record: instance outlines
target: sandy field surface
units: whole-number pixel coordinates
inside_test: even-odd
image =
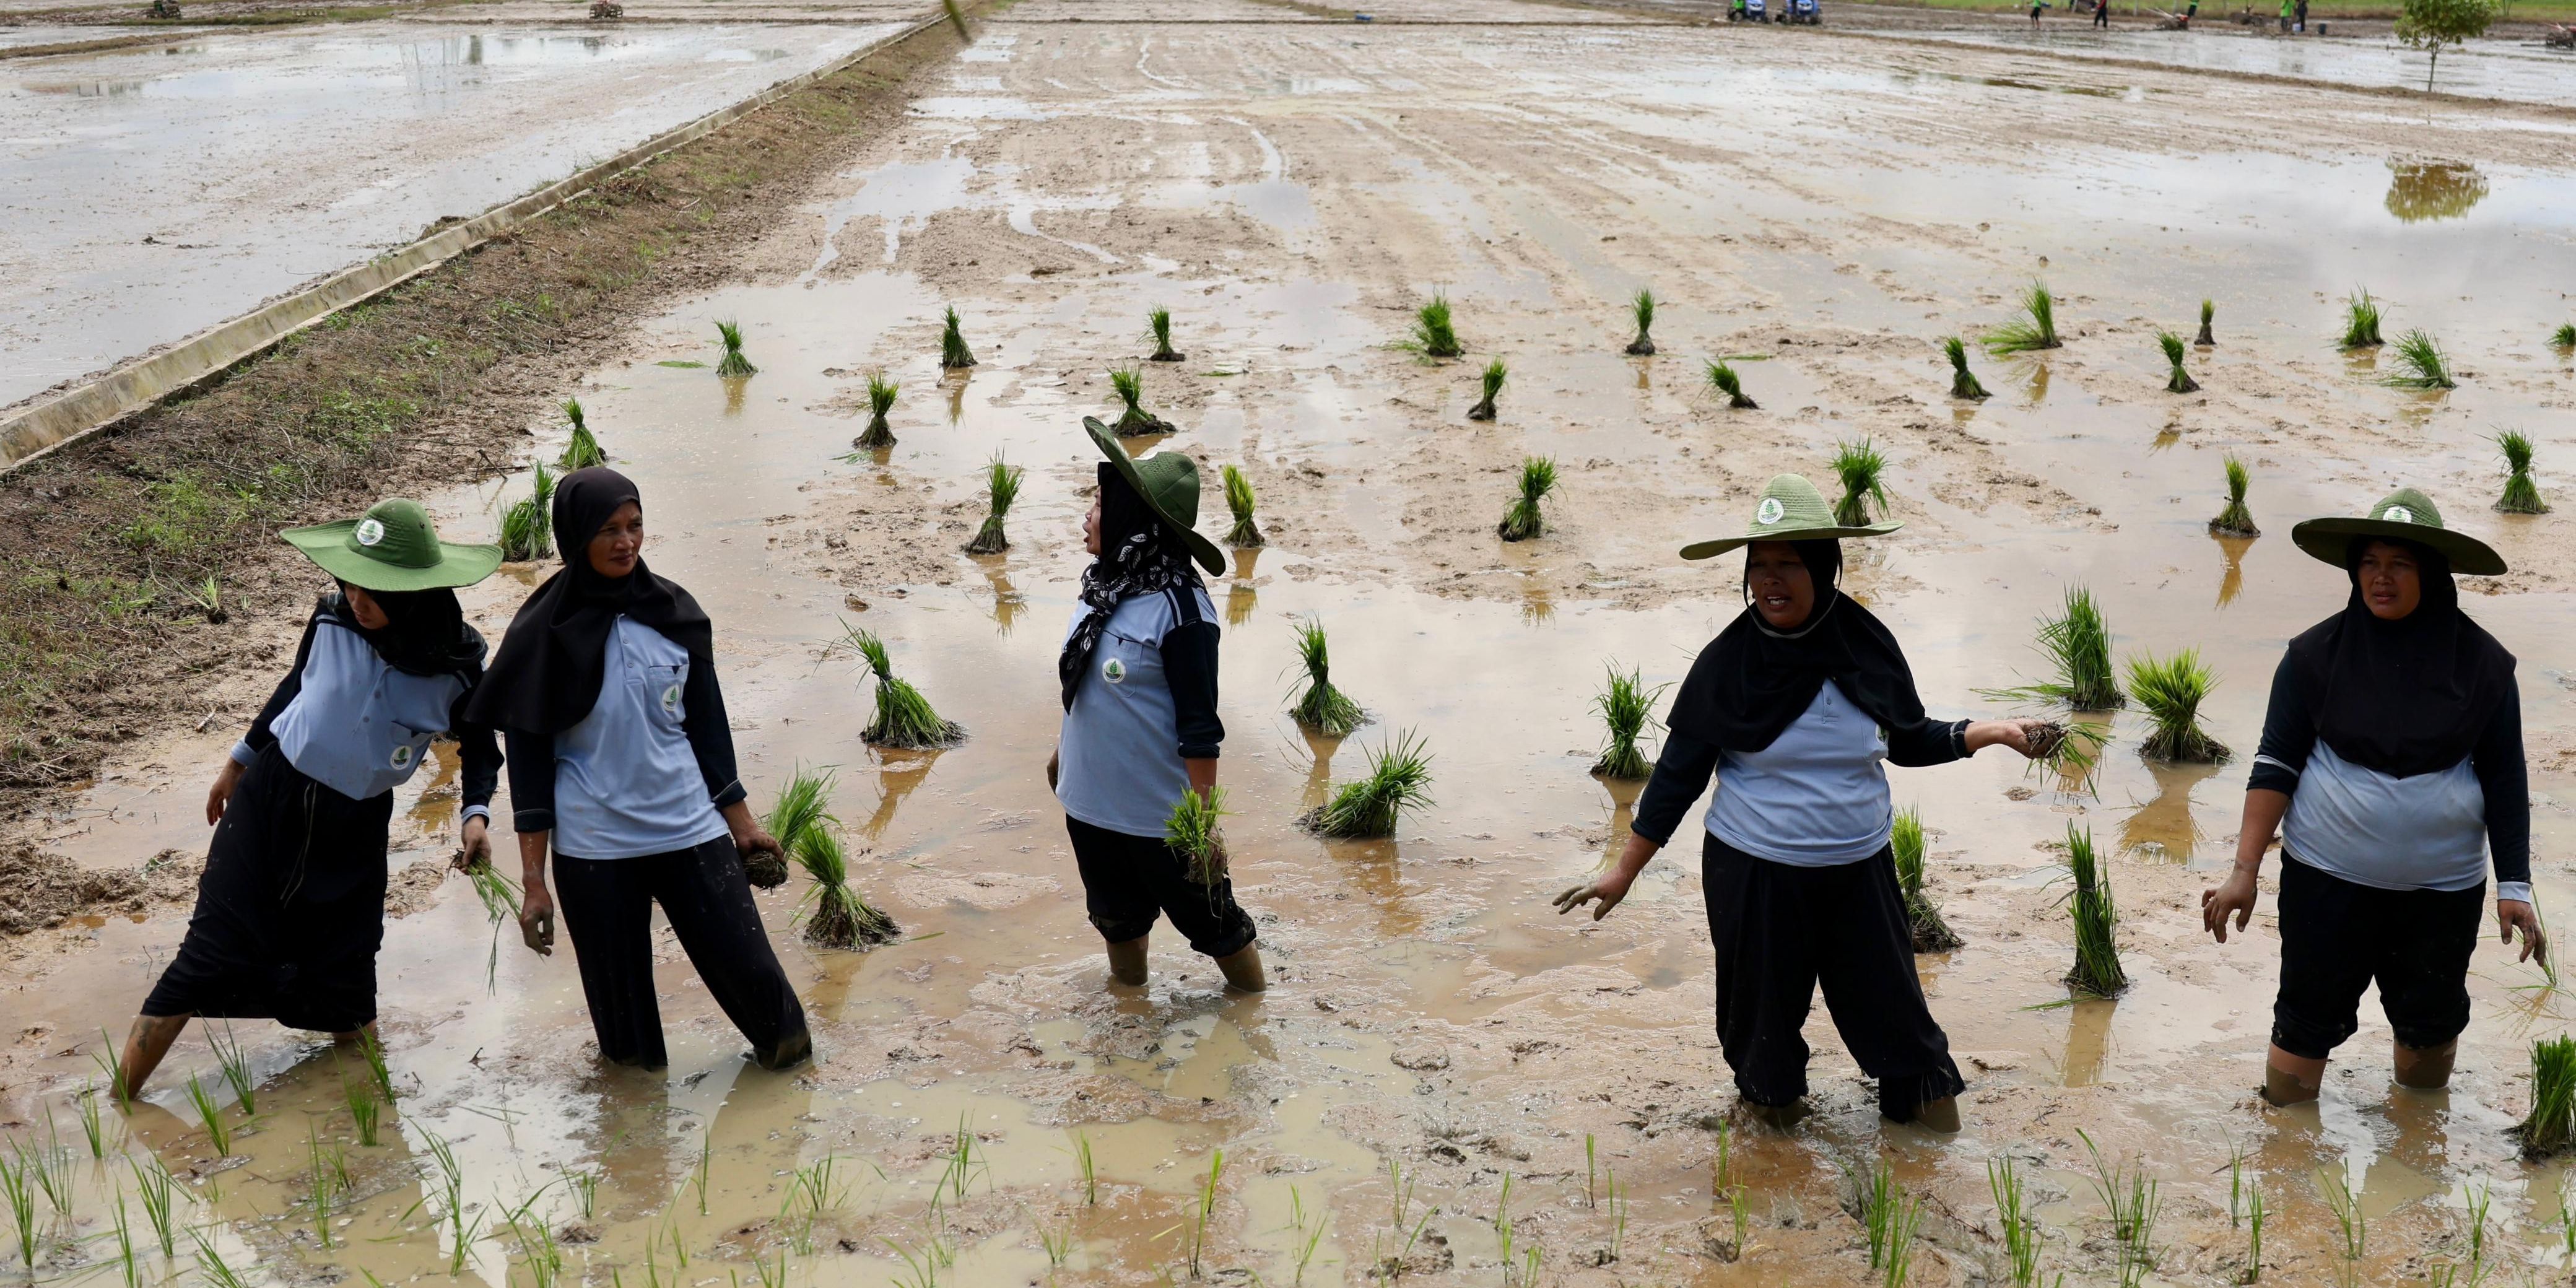
[[[556,1264],[580,1282],[1015,1283],[1878,1284],[1850,1178],[1883,1166],[1922,1206],[1911,1283],[2010,1283],[1989,1167],[2012,1161],[2044,1230],[2039,1265],[2070,1283],[2121,1283],[2124,1253],[2101,1190],[2153,1181],[2161,1205],[2131,1283],[2235,1283],[2249,1251],[2230,1172],[2265,1197],[2264,1283],[2469,1281],[2564,1282],[2560,1166],[2524,1163],[2505,1131],[2528,1109],[2527,1043],[2565,1029],[2568,999],[2491,941],[2473,964],[2474,1018],[2447,1094],[2393,1090],[2374,1002],[2315,1107],[2269,1112],[2255,1098],[2278,959],[2268,891],[2252,933],[2219,947],[2198,930],[2197,897],[2231,855],[2244,772],[2281,642],[2342,603],[2341,577],[2291,547],[2288,527],[2412,483],[2516,566],[2464,599],[2520,659],[2543,910],[2570,893],[2572,547],[2562,518],[2497,516],[2499,428],[2531,433],[2553,494],[2576,376],[2544,337],[2571,314],[2564,128],[2550,114],[2093,64],[2027,51],[1661,25],[1076,24],[1073,0],[1030,0],[991,24],[898,130],[735,253],[733,283],[636,321],[626,353],[567,383],[617,462],[645,488],[652,561],[710,607],[746,777],[764,802],[795,765],[831,766],[857,884],[907,935],[864,956],[802,945],[798,879],[763,904],[816,1025],[819,1063],[786,1077],[758,1072],[665,938],[668,1072],[602,1071],[592,1054],[572,962],[500,943],[462,881],[429,891],[456,799],[451,757],[402,795],[405,898],[381,971],[394,1107],[373,1146],[341,1105],[354,1063],[272,1025],[237,1025],[257,1094],[239,1105],[195,1032],[129,1119],[107,1114],[101,1142],[175,1170],[215,1253],[290,1280],[467,1272],[499,1285]],[[1816,1115],[1785,1134],[1743,1121],[1716,1045],[1699,868],[1666,855],[1606,922],[1556,918],[1546,903],[1621,845],[1636,788],[1590,777],[1605,664],[1667,684],[1738,607],[1735,561],[1685,565],[1675,547],[1740,526],[1763,481],[1865,438],[1886,454],[1894,537],[1852,551],[1851,585],[1899,634],[1935,715],[2005,710],[1976,692],[2033,676],[2030,623],[2079,583],[2101,598],[2124,657],[2197,646],[2223,676],[2205,714],[2236,763],[2165,769],[2138,759],[2139,716],[2116,716],[2095,794],[2032,777],[2002,753],[1892,777],[1932,831],[1932,892],[1966,945],[1917,960],[1970,1085],[1957,1138],[1886,1125],[1821,1007],[1807,1026]],[[1187,361],[1145,368],[1145,405],[1178,427],[1157,445],[1246,471],[1270,541],[1209,586],[1223,611],[1229,845],[1276,987],[1238,998],[1165,930],[1147,990],[1110,991],[1042,768],[1057,722],[1053,661],[1074,594],[1092,458],[1077,420],[1113,411],[1106,370],[1142,358],[1144,311],[1161,304]],[[91,1169],[74,1120],[100,1023],[118,1027],[183,928],[174,908],[146,903],[10,939],[16,1045],[0,1057],[20,1117]],[[203,849],[202,784],[294,646],[285,618],[238,665],[207,677],[202,725],[133,748],[84,793],[22,826],[35,846],[102,872]],[[1435,799],[1384,842],[1320,842],[1292,820],[1408,731],[1432,751]],[[2070,825],[2105,850],[2132,988],[2117,1000],[2071,1000],[2061,866]],[[877,753],[857,739],[873,700],[843,629],[868,628],[968,741],[940,753]],[[2451,354],[2460,387],[2424,395],[2377,384],[2385,357],[2333,349],[2341,299],[2361,286]],[[1995,327],[2034,278],[2056,290],[2063,349],[1975,363],[1993,398],[1954,402],[1937,340]],[[1346,740],[1312,738],[1287,719],[1295,623],[1330,629],[1336,679],[1374,718]],[[103,1171],[39,1250],[65,1268],[113,1256]],[[994,454],[1028,471],[1004,556],[965,557]],[[1493,529],[1526,456],[1558,464],[1543,538],[1505,545]],[[1392,344],[1435,291],[1455,305],[1467,360],[1425,364]],[[2218,343],[2187,358],[2201,392],[2167,395],[2156,329],[2188,330],[2207,297]],[[2248,462],[2259,539],[2212,539],[2226,454]],[[449,532],[485,532],[525,478],[432,497]],[[873,370],[902,382],[891,450],[852,452]],[[521,566],[471,592],[468,611],[493,635],[543,569]],[[940,309],[956,306],[981,363],[962,378],[935,367]],[[756,377],[714,378],[713,321],[742,321]],[[1656,358],[1622,357],[1637,288],[1661,297]],[[1509,364],[1496,422],[1467,422],[1477,368]],[[316,1212],[314,1149],[346,1159],[344,1201]],[[1704,364],[1727,357],[1759,409],[1710,398]],[[182,1087],[194,1073],[233,1137],[218,1149]],[[530,423],[532,459],[563,441],[552,420]],[[2348,1245],[2332,1208],[2348,1197],[2366,1232]]]

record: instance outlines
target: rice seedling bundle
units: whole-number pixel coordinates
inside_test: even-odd
[[[1452,306],[1442,293],[1435,292],[1432,298],[1418,309],[1411,335],[1402,345],[1426,358],[1455,358],[1462,355],[1463,349],[1454,331]]]
[[[2168,330],[2159,330],[2156,334],[2158,344],[2170,366],[2169,377],[2165,387],[2167,392],[2181,394],[2197,392],[2200,387],[2184,368],[2186,345],[2180,336]]]
[[[862,732],[863,739],[873,745],[905,749],[945,747],[962,740],[965,732],[959,724],[941,719],[915,687],[893,675],[887,650],[881,639],[872,632],[850,628],[847,638],[858,648],[876,679],[876,712],[871,724]]]
[[[2209,522],[2208,529],[2213,535],[2248,537],[2260,536],[2260,530],[2250,513],[2246,500],[2250,479],[2249,472],[2241,460],[2232,453],[2222,459],[2229,501],[2221,512]]]
[[[2525,1120],[2513,1129],[2526,1158],[2542,1158],[2576,1147],[2576,1037],[2563,1035],[2535,1042],[2531,1049],[2531,1109]]]
[[[1149,310],[1148,317],[1150,334],[1155,346],[1148,360],[1159,362],[1179,362],[1185,360],[1185,354],[1173,349],[1170,339],[1171,313],[1167,307],[1157,306]]]
[[[2509,474],[2503,493],[2494,508],[2502,512],[2517,514],[2544,514],[2551,509],[2540,494],[2530,473],[2533,456],[2533,446],[2529,438],[2519,431],[2507,430],[2498,434],[2495,440],[2507,463]]]
[[[1556,483],[1556,468],[1552,458],[1526,457],[1519,478],[1519,495],[1509,506],[1497,530],[1502,539],[1515,542],[1541,536],[1546,529],[1540,503],[1553,489]]]
[[[1985,400],[1991,395],[1970,369],[1965,345],[1961,337],[1951,336],[1943,339],[1942,346],[1953,370],[1951,397],[1977,401]]]
[[[2381,311],[2377,303],[2366,290],[2356,290],[2347,299],[2347,318],[2345,331],[2339,346],[2346,350],[2375,347],[2383,344],[2381,333]]]
[[[2216,343],[2212,329],[2214,317],[2214,301],[2205,298],[2201,303],[2199,329],[2194,341],[2195,346],[2213,347]]]
[[[1236,547],[1259,547],[1265,545],[1265,539],[1255,522],[1256,495],[1248,479],[1238,467],[1228,463],[1221,470],[1225,496],[1234,523],[1227,536],[1228,543]]]
[[[838,821],[828,810],[829,797],[836,778],[834,771],[814,772],[799,764],[792,772],[789,779],[779,792],[764,820],[764,828],[786,854],[793,854],[807,833]],[[783,882],[786,876],[782,859],[775,880],[753,883],[772,887]]]
[[[758,369],[742,353],[742,333],[738,322],[718,321],[716,325],[725,352],[714,370],[719,377],[737,378],[755,375]]]
[[[1843,494],[1836,506],[1835,523],[1844,526],[1865,526],[1871,522],[1869,501],[1874,500],[1882,517],[1886,511],[1887,500],[1882,481],[1886,460],[1870,438],[1838,444],[1832,467],[1843,488]]]
[[[1895,813],[1890,842],[1894,864],[1907,911],[1915,953],[1950,951],[1963,943],[1923,892],[1927,847],[1919,810],[1909,807]]]
[[[987,465],[988,513],[977,534],[964,549],[971,554],[995,554],[1008,550],[1009,544],[1005,531],[1005,518],[1024,480],[1024,469],[1008,465],[997,453]]]
[[[1114,390],[1124,405],[1124,411],[1112,427],[1121,437],[1170,433],[1174,426],[1147,413],[1141,407],[1141,370],[1133,366],[1111,369],[1108,373]]]
[[[487,961],[487,990],[497,991],[497,962],[501,932],[505,923],[515,919],[522,907],[521,891],[518,885],[498,872],[487,861],[466,869],[470,881],[487,914],[493,931]]]
[[[2148,758],[2167,762],[2222,763],[2233,755],[2228,747],[2208,735],[2199,724],[2198,711],[2217,681],[2213,671],[2201,661],[2196,648],[2185,648],[2160,660],[2150,654],[2131,657],[2129,664],[2129,691],[2148,715],[2152,726],[2141,750]]]
[[[944,315],[941,367],[945,370],[959,370],[976,366],[977,360],[963,338],[961,318],[954,306],[947,306]]]
[[[1223,808],[1225,790],[1212,786],[1204,797],[1196,790],[1184,790],[1165,822],[1165,839],[1168,846],[1182,857],[1190,883],[1212,890],[1215,884],[1227,875],[1227,858],[1220,831],[1220,819],[1231,812]]]
[[[565,450],[558,462],[559,468],[567,472],[607,464],[607,454],[587,427],[584,410],[577,398],[568,398],[561,407],[570,424],[570,436]]]
[[[1339,785],[1326,804],[1310,811],[1298,821],[1306,828],[1326,837],[1359,838],[1392,836],[1402,812],[1429,804],[1429,757],[1416,733],[1407,729],[1388,744],[1369,754],[1367,773],[1357,781]]]
[[[1759,409],[1759,404],[1744,393],[1739,376],[1729,364],[1721,359],[1708,362],[1706,373],[1708,383],[1716,394],[1725,397],[1729,409]]]
[[[871,417],[862,434],[854,440],[854,447],[867,450],[890,448],[896,445],[897,439],[891,432],[887,417],[898,396],[899,383],[890,379],[882,370],[870,375],[867,388]]]
[[[1467,419],[1482,421],[1493,421],[1496,417],[1495,397],[1504,384],[1507,372],[1506,365],[1500,358],[1492,359],[1481,374],[1482,398],[1467,411]]]
[[[2024,293],[2021,312],[2018,316],[1994,329],[1981,338],[1981,344],[1992,354],[1999,356],[2058,348],[2062,346],[2054,325],[2052,294],[2044,284],[2034,281]]]
[[[2117,914],[2113,894],[2101,869],[2089,828],[2080,829],[2070,821],[2067,832],[2068,868],[2073,887],[2068,900],[2076,937],[2076,960],[2065,981],[2079,993],[2102,998],[2115,997],[2129,985],[2120,963],[2116,942]]]
[[[504,559],[514,562],[531,561],[550,556],[553,552],[550,508],[555,480],[541,461],[535,468],[532,495],[516,503],[505,513],[500,540]]]
[[[1343,737],[1366,722],[1366,712],[1331,682],[1327,635],[1319,620],[1311,618],[1297,625],[1299,662],[1306,676],[1306,690],[1290,711],[1298,722],[1328,737]]]
[[[1604,750],[1590,771],[1597,776],[1622,780],[1641,780],[1648,777],[1652,767],[1639,745],[1640,738],[1648,728],[1660,728],[1650,708],[1667,686],[1644,686],[1640,669],[1621,674],[1613,664],[1608,667],[1605,689],[1594,698],[1594,710],[1603,718],[1606,728]]]
[[[2112,668],[2109,627],[2087,589],[2078,583],[2066,589],[2060,614],[2040,620],[2035,647],[2052,663],[2056,679],[2009,689],[1981,691],[1991,696],[2009,700],[2063,705],[2077,711],[2118,710],[2126,702]]]
[[[2391,387],[2430,391],[2456,389],[2456,382],[2448,369],[2446,357],[2433,337],[2422,329],[2412,329],[2401,336],[2394,346],[2393,369],[2380,378],[2382,383]]]
[[[899,928],[889,916],[863,899],[848,885],[848,861],[844,847],[827,817],[802,831],[791,853],[814,883],[808,897],[814,905],[804,922],[803,935],[807,942],[825,948],[860,949],[891,941],[899,935]]]
[[[1631,301],[1631,307],[1637,330],[1636,336],[1625,349],[1626,354],[1633,356],[1652,356],[1657,352],[1650,335],[1651,328],[1655,315],[1657,302],[1649,289],[1640,288]]]
[[[2552,332],[2549,341],[2550,345],[2562,350],[2576,349],[2576,323],[2562,324]]]

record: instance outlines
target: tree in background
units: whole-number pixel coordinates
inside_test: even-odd
[[[2428,50],[2433,61],[2428,65],[2427,92],[2431,92],[2440,49],[2444,44],[2459,45],[2469,38],[2482,36],[2496,16],[2492,0],[2401,0],[2401,14],[2394,27],[2395,38],[2410,48]]]

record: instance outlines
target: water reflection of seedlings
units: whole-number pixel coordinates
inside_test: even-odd
[[[2448,367],[2447,360],[2434,337],[2419,328],[2404,333],[2394,346],[2393,369],[2380,377],[2380,382],[2391,387],[2427,391],[2441,391],[2456,388],[2456,382]]]
[[[1951,397],[1981,402],[1991,396],[1970,368],[1964,340],[1957,336],[1949,336],[1942,341],[1942,348],[1953,370]]]
[[[1014,630],[1017,618],[1026,607],[1026,597],[1013,585],[1004,566],[997,562],[986,569],[986,577],[993,594],[991,614],[1001,636],[1008,637]]]
[[[2346,300],[2346,325],[2339,347],[2348,351],[2375,348],[2383,344],[2381,332],[2382,315],[2380,307],[2366,289],[2357,288]]]
[[[1257,607],[1258,595],[1252,570],[1259,550],[1246,548],[1237,551],[1235,572],[1229,583],[1226,604],[1226,618],[1228,627],[1240,627],[1249,622]]]
[[[2252,538],[2261,535],[2246,503],[2251,478],[2246,466],[2236,455],[2228,454],[2222,459],[2228,498],[2227,503],[2219,514],[2209,521],[2208,530],[2211,534],[2224,537]]]
[[[2530,472],[2534,451],[2530,438],[2519,431],[2507,430],[2499,433],[2494,440],[2505,459],[2508,470],[2508,480],[2494,508],[2503,513],[2529,515],[2547,513],[2550,508],[2539,492]]]
[[[1656,311],[1657,302],[1650,289],[1640,288],[1632,299],[1631,308],[1636,327],[1636,336],[1624,350],[1629,356],[1653,356],[1657,351],[1650,334]]]
[[[870,817],[860,828],[872,843],[879,842],[893,821],[903,801],[925,782],[938,757],[935,753],[890,758],[879,773],[880,799]]]
[[[1556,465],[1552,458],[1525,457],[1518,480],[1518,493],[1496,530],[1503,540],[1512,543],[1544,535],[1545,525],[1541,504],[1557,483]]]
[[[1491,360],[1481,373],[1481,397],[1466,413],[1468,420],[1493,421],[1497,417],[1496,398],[1507,377],[1507,366],[1499,357]]]
[[[1607,829],[1607,837],[1600,863],[1600,870],[1606,871],[1616,863],[1632,830],[1635,807],[1644,787],[1644,780],[1603,779],[1603,785],[1611,798],[1612,810]]]
[[[1723,397],[1729,409],[1759,409],[1759,404],[1744,393],[1739,375],[1728,362],[1721,359],[1709,361],[1706,371],[1707,382],[1716,395]]]
[[[2059,348],[2061,343],[2054,324],[2053,296],[2043,282],[2034,281],[2023,293],[2021,310],[2014,318],[1996,327],[1981,338],[1981,344],[1992,354],[1999,356]]]
[[[2120,845],[2124,852],[2154,854],[2173,861],[2187,861],[2194,853],[2202,833],[2193,813],[2191,796],[2198,784],[2218,774],[2217,766],[2209,764],[2152,764],[2149,771],[2158,788],[2156,796],[2136,806],[2121,820]]]
[[[952,429],[960,424],[963,416],[965,395],[970,382],[967,373],[960,372],[952,376],[943,379],[942,384],[948,394],[948,420]]]
[[[2392,179],[2384,202],[2388,212],[2402,222],[2411,223],[2462,217],[2489,193],[2489,182],[2474,166],[2460,163],[2391,160],[2387,164]]]

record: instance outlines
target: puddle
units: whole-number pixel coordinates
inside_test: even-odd
[[[2112,58],[2149,61],[2178,67],[2280,76],[2352,86],[2420,91],[2426,84],[2427,58],[2388,39],[2335,36],[2283,39],[2143,31],[2096,32],[2050,28],[2035,34],[2018,24],[1992,23],[1952,30],[1909,30],[1904,38],[2031,50],[2069,59]],[[2568,56],[2528,42],[2495,40],[2445,51],[2433,83],[2444,93],[2562,106],[2576,105],[2576,93],[2568,90]]]

